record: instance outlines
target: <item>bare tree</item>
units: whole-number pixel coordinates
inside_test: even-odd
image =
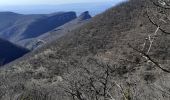
[[[163,67],[160,63],[154,60],[149,54],[153,45],[153,44],[156,40],[158,37],[158,35],[159,31],[165,34],[168,34],[169,36],[170,32],[165,29],[164,28],[163,26],[153,20],[150,16],[148,12],[149,12],[149,6],[146,11],[146,14],[148,19],[150,23],[156,27],[155,32],[153,34],[149,34],[147,38],[145,38],[145,42],[143,43],[142,48],[141,50],[134,47],[130,44],[128,44],[131,49],[132,47],[132,49],[140,54],[142,58],[146,59],[148,63],[149,62],[153,63],[156,67],[157,67],[161,69],[161,70],[165,72],[170,73],[170,70],[168,70],[164,68]],[[164,10],[170,10],[170,0],[150,0],[155,7],[160,8]],[[166,14],[164,17],[167,17],[165,18],[169,20],[165,20],[161,18],[157,20],[161,21],[166,24],[170,24],[170,20]],[[148,47],[146,46],[149,45]],[[147,51],[144,51],[145,50]]]
[[[82,65],[78,70],[72,72],[69,76],[64,78],[64,82],[62,85],[63,90],[64,88],[65,93],[69,95],[74,100],[115,100],[111,92],[113,89],[113,87],[117,87],[118,88],[120,93],[125,100],[131,100],[131,96],[129,94],[125,93],[125,91],[121,85],[116,82],[113,78],[115,74],[114,74],[116,71],[115,65],[109,65],[109,64],[98,61],[95,59],[91,59],[92,61],[97,67],[93,69],[89,69],[89,68]]]

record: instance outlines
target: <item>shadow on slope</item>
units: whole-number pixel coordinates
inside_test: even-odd
[[[13,44],[8,41],[0,39],[0,61],[1,63],[0,64],[3,65],[8,63],[20,57],[29,52],[30,51],[26,49]]]

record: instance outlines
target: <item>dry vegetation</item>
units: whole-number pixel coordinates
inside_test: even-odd
[[[87,24],[73,31],[68,35],[36,51],[19,61],[0,70],[0,99],[3,100],[169,100],[170,96],[170,82],[169,67],[170,63],[169,59],[170,53],[169,55],[170,36],[168,35],[169,19],[169,12],[168,5],[163,6],[160,2],[145,0],[132,0],[129,2],[123,3],[95,17]],[[165,19],[160,20],[164,15]]]

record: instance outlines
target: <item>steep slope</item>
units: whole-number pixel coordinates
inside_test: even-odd
[[[30,15],[24,15],[12,13],[12,14],[9,12],[0,13],[0,18],[2,18],[3,22],[0,26],[0,37],[11,41],[14,42],[16,42],[24,39],[33,38],[38,36],[53,29],[62,25],[76,18],[76,16],[75,12],[61,12],[52,14],[42,15],[44,14]],[[11,20],[8,20],[8,16],[9,18]],[[1,28],[2,26],[2,30]]]
[[[2,27],[0,31],[0,37],[5,39],[10,40],[12,41],[12,37],[15,38],[19,38],[18,34],[20,33],[20,34],[26,29],[28,25],[39,19],[44,18],[45,18],[46,15],[26,15],[18,14],[11,12],[1,12],[0,14],[0,18],[2,25],[1,23],[0,27]]]
[[[81,26],[86,23],[92,18],[88,11],[84,12],[80,15],[80,16],[73,20],[61,26],[56,28],[49,32],[43,34],[35,38],[28,39],[21,41],[20,40],[17,44],[21,45],[22,46],[32,50],[45,44],[52,41],[57,39],[65,35],[75,29]]]
[[[29,50],[23,48],[13,44],[8,41],[1,39],[0,40],[0,61],[1,63],[0,64],[2,65],[10,62],[20,57],[29,52]]]
[[[73,31],[69,34],[53,42],[42,48],[38,49],[28,56],[23,58],[15,63],[9,65],[5,68],[1,70],[0,75],[1,79],[0,88],[1,99],[3,100],[12,98],[13,100],[30,98],[42,100],[108,100],[106,99],[115,100],[152,100],[156,99],[163,100],[167,100],[170,98],[169,93],[169,74],[150,61],[147,61],[146,57],[149,56],[160,65],[164,68],[168,70],[170,65],[169,58],[170,37],[160,31],[156,39],[153,44],[151,49],[147,56],[140,53],[138,51],[142,46],[148,36],[154,33],[157,28],[149,21],[146,10],[154,21],[159,21],[157,19],[159,11],[149,0],[131,0],[131,1],[121,4],[95,17],[88,23]]]

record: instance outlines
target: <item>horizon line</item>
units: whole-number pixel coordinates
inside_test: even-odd
[[[3,5],[5,4],[0,4],[0,6],[43,6],[48,5],[49,6],[62,5],[76,4],[87,4],[91,3],[89,4],[96,3],[116,3],[117,5],[117,2],[113,1],[110,2],[106,1],[92,2],[94,1],[90,2],[79,2],[75,3],[77,2],[73,3],[66,3],[52,4],[9,4]]]

